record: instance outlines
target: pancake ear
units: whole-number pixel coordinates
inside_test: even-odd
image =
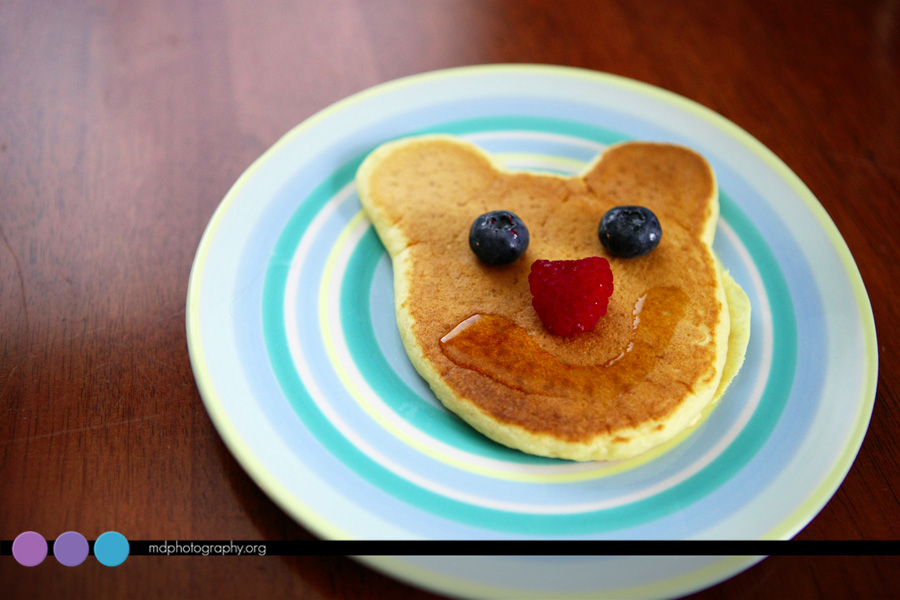
[[[584,180],[594,193],[615,205],[642,205],[653,211],[659,218],[665,232],[665,220],[675,221],[709,245],[713,242],[719,210],[717,184],[713,170],[702,156],[690,149],[677,145],[641,142],[626,142],[609,147],[586,170]]]
[[[418,224],[418,230],[439,231],[448,227],[462,228],[467,232],[472,217],[466,213],[456,214],[468,199],[484,193],[500,174],[498,166],[488,155],[475,145],[447,135],[426,135],[397,140],[381,146],[367,156],[358,170],[356,180],[359,196],[369,216],[386,246],[393,253],[417,241],[411,231],[404,231],[404,224]],[[465,222],[461,225],[452,221],[461,217]]]

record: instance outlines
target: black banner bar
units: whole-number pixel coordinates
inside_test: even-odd
[[[409,555],[460,556],[503,555],[514,556],[596,556],[600,555],[617,556],[653,555],[680,556],[713,555],[719,556],[826,555],[898,555],[897,541],[741,541],[733,540],[682,541],[414,541],[226,540],[129,540],[129,556],[282,556],[323,554],[388,556]],[[13,540],[2,540],[0,544],[0,555],[11,556]],[[53,540],[48,540],[48,555],[53,555]],[[94,540],[89,540],[90,555],[94,554]]]

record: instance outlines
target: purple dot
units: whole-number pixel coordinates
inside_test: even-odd
[[[89,551],[89,546],[87,540],[81,533],[70,531],[62,534],[56,539],[53,548],[56,559],[62,564],[69,567],[73,567],[79,565],[87,558]]]
[[[41,563],[47,555],[48,551],[48,546],[46,541],[43,536],[35,532],[30,531],[19,534],[13,542],[12,551],[14,557],[21,565],[29,567],[35,566]]]

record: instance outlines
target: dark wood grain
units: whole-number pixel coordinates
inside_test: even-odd
[[[615,73],[663,87],[704,104],[748,130],[792,168],[825,206],[855,257],[868,291],[878,331],[880,374],[874,415],[857,461],[833,498],[797,539],[900,539],[900,447],[900,340],[897,264],[900,259],[900,4],[895,0],[680,2],[486,0],[266,2],[153,0],[149,2],[13,0],[0,3],[0,540],[34,529],[51,538],[72,528],[92,539],[109,528],[129,532],[132,539],[314,539],[259,491],[231,456],[211,425],[194,382],[185,342],[184,309],[190,266],[203,229],[225,192],[250,163],[292,126],[347,95],[397,77],[451,66],[516,62],[562,64]],[[8,557],[0,557],[0,588],[5,597],[293,597],[310,599],[393,598],[422,600],[435,597],[341,557],[270,557],[264,560],[143,557],[111,570],[91,561],[71,570],[49,561],[27,570]],[[897,557],[776,556],[694,597],[701,599],[900,597]]]

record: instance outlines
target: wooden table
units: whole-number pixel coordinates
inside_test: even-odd
[[[185,340],[185,302],[189,271],[201,234],[220,200],[242,171],[281,135],[323,107],[371,85],[423,71],[482,63],[561,63],[619,74],[672,90],[717,111],[757,137],[794,170],[827,209],[855,256],[874,308],[880,356],[879,386],[871,426],[855,464],[836,495],[796,539],[900,539],[900,428],[900,322],[897,298],[900,221],[900,6],[897,2],[736,0],[679,2],[476,0],[197,1],[153,0],[145,2],[14,0],[0,4],[0,537],[7,541],[29,529],[51,538],[70,529],[92,538],[112,528],[137,539],[309,540],[314,537],[273,504],[236,463],[210,423],[193,378]],[[261,560],[142,557],[111,570],[91,560],[70,570],[51,560],[29,570],[7,556],[0,558],[0,596],[17,597],[163,597],[436,598],[339,556],[277,557]],[[695,598],[807,598],[883,597],[900,594],[896,557],[773,557]]]

